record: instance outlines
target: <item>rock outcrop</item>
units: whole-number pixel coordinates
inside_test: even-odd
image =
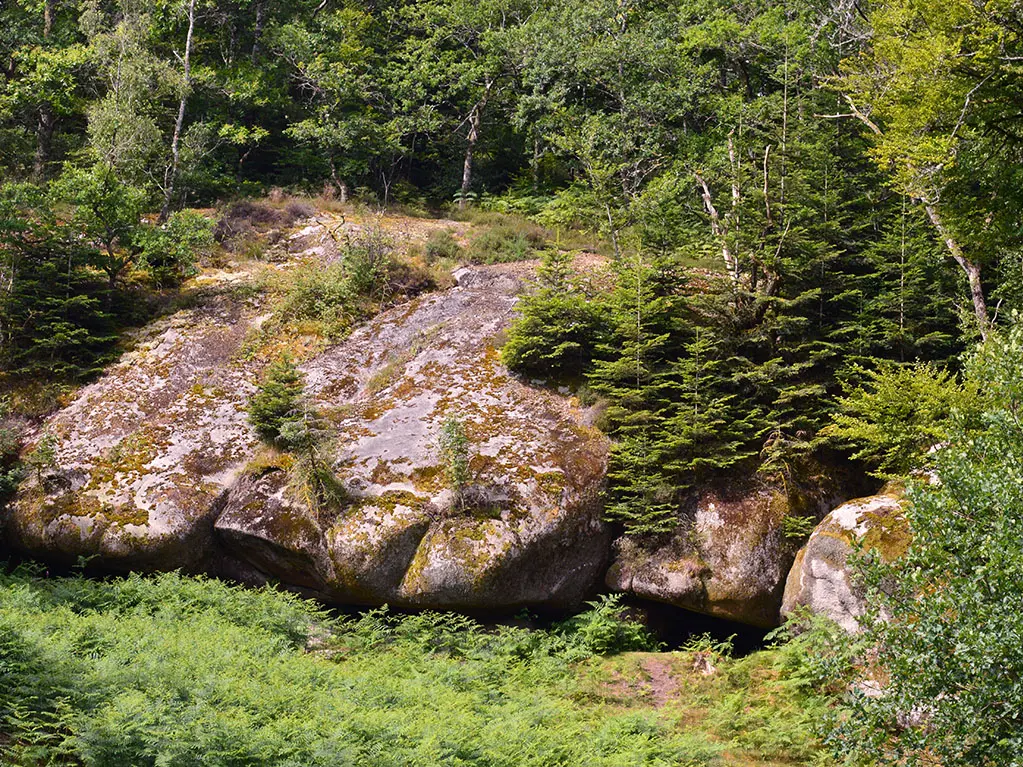
[[[900,486],[889,485],[876,495],[850,501],[834,509],[817,527],[797,555],[786,584],[781,613],[786,617],[799,608],[806,608],[832,619],[849,632],[855,632],[864,609],[863,599],[851,577],[847,561],[856,544],[877,551],[887,562],[900,556],[910,544],[911,536],[903,511],[903,495]]]
[[[798,490],[762,482],[729,491],[709,490],[699,495],[687,523],[667,540],[652,544],[626,538],[618,543],[617,556],[606,577],[607,586],[615,590],[758,627],[769,628],[779,625],[783,589],[797,547],[783,534],[786,517],[820,517],[843,498],[842,487],[830,475],[823,475]]]
[[[334,471],[353,498],[343,508],[317,516],[292,500],[282,471],[238,484],[215,527],[255,566],[287,581],[297,567],[307,585],[340,602],[430,607],[493,608],[526,605],[571,605],[581,600],[601,577],[609,546],[609,532],[600,519],[599,493],[604,476],[606,441],[564,397],[529,386],[507,374],[493,345],[510,318],[520,285],[517,278],[499,269],[473,269],[460,272],[458,288],[429,295],[380,315],[345,341],[304,366],[308,388],[319,410],[330,419],[337,447]],[[470,439],[472,484],[457,505],[446,483],[438,443],[441,426],[448,417],[461,418]]]
[[[53,463],[25,482],[6,517],[6,534],[16,548],[45,559],[69,562],[87,556],[106,569],[174,570],[240,573],[251,580],[276,580],[336,602],[472,609],[576,604],[598,585],[610,552],[610,534],[599,513],[608,443],[571,399],[517,380],[501,365],[495,345],[512,317],[525,265],[463,269],[456,288],[423,296],[385,312],[303,365],[309,399],[326,422],[330,448],[321,452],[343,490],[343,503],[307,503],[291,456],[278,455],[259,444],[248,423],[246,407],[265,361],[255,362],[245,343],[264,318],[254,291],[221,288],[191,308],[153,325],[136,348],[44,425],[56,448]],[[469,437],[471,482],[457,503],[445,480],[438,440],[442,423],[451,416],[460,419]]]
[[[30,477],[11,505],[5,529],[14,547],[42,558],[72,563],[79,557],[94,557],[110,568],[201,570],[208,566],[214,551],[213,523],[242,467],[256,448],[256,440],[246,422],[245,406],[256,376],[239,353],[247,333],[260,322],[259,308],[221,293],[150,327],[135,349],[123,357],[104,377],[83,389],[73,403],[50,419],[36,439],[36,448],[52,440],[53,460]]]

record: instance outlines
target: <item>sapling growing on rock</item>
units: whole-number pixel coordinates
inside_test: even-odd
[[[56,454],[57,440],[54,435],[48,433],[43,435],[34,448],[24,458],[24,464],[33,471],[38,481],[42,481],[43,474],[48,470],[56,467]]]
[[[442,424],[439,443],[445,476],[449,487],[454,494],[453,505],[460,510],[465,510],[466,491],[470,480],[470,446],[463,419],[457,415],[449,415]]]
[[[303,395],[303,381],[300,373],[291,359],[286,356],[280,359],[269,367],[257,391],[249,402],[249,420],[261,440],[269,445],[283,449],[288,449],[287,441],[295,436],[293,426],[288,426],[299,421]]]
[[[321,417],[305,398],[302,375],[290,358],[284,357],[269,367],[259,390],[251,399],[249,409],[250,421],[260,437],[267,445],[292,454],[297,459],[294,468],[294,488],[310,508],[318,511],[324,507],[337,507],[345,501],[346,494],[321,452],[326,440],[327,430]]]

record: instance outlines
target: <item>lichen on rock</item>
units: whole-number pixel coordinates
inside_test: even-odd
[[[320,572],[328,598],[337,601],[429,607],[494,608],[527,605],[567,605],[580,602],[600,578],[609,547],[608,529],[600,518],[599,491],[603,481],[607,442],[598,432],[584,427],[585,417],[561,395],[520,382],[501,365],[492,341],[510,321],[520,281],[497,266],[462,271],[460,286],[384,312],[338,344],[303,365],[308,391],[317,408],[331,420],[335,472],[354,498],[321,533],[331,564]],[[469,505],[455,504],[446,483],[438,443],[442,422],[454,414],[463,421],[471,445]]]
[[[849,501],[832,510],[812,533],[807,543],[799,552],[787,579],[781,612],[785,617],[803,608],[828,617],[850,632],[858,630],[858,619],[864,612],[863,596],[854,580],[849,564],[849,557],[857,547],[876,552],[887,562],[904,554],[912,538],[903,510],[904,502],[902,487],[892,482],[875,495]]]
[[[383,311],[339,342],[309,348],[301,365],[307,399],[324,421],[326,441],[318,451],[344,492],[327,507],[312,508],[296,487],[298,457],[269,456],[248,423],[247,405],[270,355],[257,344],[272,296],[237,288],[201,287],[192,306],[148,327],[136,348],[44,425],[56,442],[55,465],[23,484],[5,521],[9,537],[21,551],[71,563],[83,555],[104,569],[169,569],[237,573],[256,582],[275,580],[334,602],[465,609],[577,604],[599,584],[610,550],[610,531],[601,518],[600,499],[608,445],[605,437],[587,425],[592,417],[566,396],[519,380],[502,365],[495,343],[509,325],[528,264],[460,269],[457,287],[419,297]],[[455,494],[449,485],[438,441],[442,424],[454,416],[463,424],[470,446],[468,487]],[[316,236],[315,224],[293,243]],[[289,263],[272,265],[285,278]]]
[[[784,521],[788,515],[807,515],[819,518],[843,496],[840,484],[829,472],[817,472],[814,477],[798,485],[760,480],[706,488],[693,499],[692,508],[676,531],[668,536],[645,540],[626,538],[617,543],[615,559],[605,579],[610,588],[706,614],[768,629],[779,624],[783,589],[796,548],[784,535]]]
[[[199,570],[208,566],[213,552],[212,522],[255,443],[243,411],[255,374],[236,354],[246,334],[258,317],[258,309],[214,292],[207,300],[151,325],[135,347],[96,382],[84,388],[73,403],[53,416],[43,428],[56,439],[53,465],[28,478],[14,500],[6,518],[6,531],[18,549],[48,558],[74,562],[79,557],[98,557],[103,566],[118,568]]]

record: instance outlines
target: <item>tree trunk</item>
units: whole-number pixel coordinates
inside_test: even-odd
[[[701,194],[705,209],[710,217],[712,233],[719,240],[727,273],[734,285],[739,283],[740,275],[738,260],[732,252],[729,243],[729,234],[726,223],[722,221],[713,201],[709,187],[702,175],[698,172],[694,174],[701,189]],[[733,185],[733,194],[736,189]]]
[[[260,48],[264,24],[264,3],[261,2],[256,5],[255,14],[255,21],[253,35],[253,43],[251,51],[250,59],[253,64],[256,63],[260,52]]]
[[[459,209],[464,210],[467,204],[472,182],[473,159],[474,149],[479,137],[479,133],[483,112],[486,106],[493,83],[492,79],[486,82],[484,93],[481,99],[472,109],[468,117],[469,129],[467,138],[468,142],[463,167],[463,172],[459,202]]]
[[[36,148],[33,165],[33,176],[38,181],[43,179],[46,167],[50,158],[52,138],[54,131],[56,119],[52,106],[49,102],[45,101],[40,105],[36,136]],[[45,0],[43,7],[43,41],[48,41],[51,35],[55,8],[55,0]]]
[[[609,203],[605,202],[604,204],[606,215],[609,225],[609,230],[613,248],[614,257],[616,262],[620,260],[621,252],[617,234],[618,230],[615,224],[611,208]]]
[[[954,260],[958,263],[967,276],[973,305],[979,331],[982,339],[986,341],[990,328],[990,322],[981,277],[981,268],[979,264],[972,261],[966,257],[961,247],[945,226],[934,204],[924,201],[925,210],[931,222],[942,238]]]
[[[461,192],[459,199],[459,209],[464,210],[467,204],[468,195],[471,188],[473,156],[474,149],[478,136],[479,119],[478,112],[474,111],[470,116],[470,130],[468,136],[468,143],[464,159]]]
[[[171,144],[171,162],[165,173],[164,186],[164,201],[159,217],[159,221],[167,221],[174,194],[176,178],[180,159],[180,141],[186,113],[187,102],[191,83],[190,57],[195,23],[195,10],[196,0],[189,0],[188,15],[188,27],[183,62],[183,87],[176,121]]]
[[[52,138],[56,122],[52,107],[48,102],[40,105],[36,134],[36,149],[33,161],[33,176],[36,181],[43,180],[50,157]]]

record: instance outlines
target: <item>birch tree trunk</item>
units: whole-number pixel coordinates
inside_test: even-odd
[[[931,203],[924,201],[925,210],[932,224],[940,235],[953,258],[965,272],[968,282],[975,314],[982,339],[986,341],[990,328],[990,322],[981,277],[981,266],[966,257],[961,247],[945,226],[935,206]]]
[[[467,137],[468,142],[464,161],[460,196],[459,201],[459,209],[464,210],[468,201],[468,195],[471,189],[474,147],[478,141],[483,112],[486,106],[493,84],[493,80],[487,80],[484,93],[478,104],[474,105],[468,117],[469,130]]]
[[[164,201],[159,217],[159,221],[165,221],[168,217],[173,200],[180,159],[180,143],[186,112],[187,102],[191,84],[191,75],[190,60],[196,16],[195,12],[196,0],[189,0],[188,13],[188,27],[185,48],[182,61],[183,65],[183,84],[180,102],[171,143],[171,161],[165,173],[164,182]]]

